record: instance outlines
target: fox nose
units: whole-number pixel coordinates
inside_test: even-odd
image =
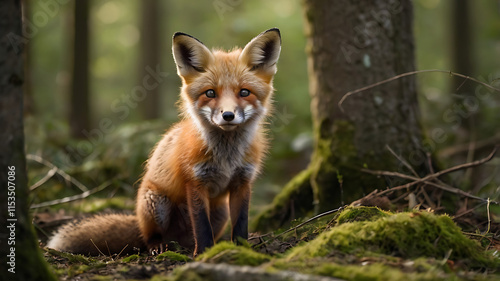
[[[229,111],[226,111],[222,113],[222,116],[224,120],[230,122],[228,121],[232,121],[235,117],[234,113]]]

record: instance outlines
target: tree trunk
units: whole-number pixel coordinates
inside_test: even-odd
[[[0,233],[0,261],[1,265],[0,280],[55,280],[43,258],[40,252],[29,214],[27,178],[24,148],[23,115],[23,49],[13,45],[12,37],[18,38],[22,36],[21,25],[21,5],[19,0],[0,1],[0,4],[0,100],[0,189],[2,193],[0,197],[0,219],[2,226]]]
[[[275,199],[272,207],[259,217],[256,226],[261,229],[272,228],[292,219],[331,209],[356,200],[375,189],[386,188],[387,184],[384,180],[361,172],[360,168],[406,172],[403,164],[388,152],[387,145],[405,159],[419,172],[423,172],[426,157],[423,151],[415,79],[411,76],[372,88],[349,97],[342,105],[344,112],[339,109],[338,103],[346,93],[405,72],[414,71],[413,14],[411,0],[397,1],[354,1],[348,0],[331,2],[327,0],[304,0],[310,91],[314,130],[315,148],[309,168],[291,181]]]
[[[159,19],[160,4],[158,0],[143,0],[140,5],[142,6],[141,21],[141,60],[139,64],[139,83],[143,83],[144,77],[148,75],[147,67],[154,69],[160,62],[160,48],[161,42],[159,29],[161,25]],[[156,119],[160,117],[160,88],[159,84],[153,84],[148,90],[146,97],[141,105],[143,115],[145,119]]]
[[[31,50],[32,44],[27,43],[24,46],[24,98],[23,96],[24,102],[24,116],[33,116],[35,113],[35,105],[32,86],[32,74],[30,66],[31,64]],[[27,18],[31,13],[31,6],[26,4],[27,0],[21,0],[22,9],[22,13],[23,19]]]
[[[459,73],[470,76],[474,74],[473,43],[471,14],[472,14],[471,8],[472,4],[470,0],[456,0],[451,2],[452,7],[451,22],[452,32],[451,53],[452,57],[453,71]],[[466,90],[472,95],[474,91],[474,84],[470,83],[464,83],[464,79],[459,77],[453,77],[452,93],[458,90]]]
[[[90,129],[90,116],[89,77],[89,0],[74,1],[74,30],[72,77],[70,112],[70,121],[71,135],[76,138],[84,138],[87,134],[84,133]]]
[[[473,77],[475,71],[473,45],[474,41],[473,34],[473,23],[472,16],[473,14],[474,2],[467,0],[456,0],[451,2],[451,26],[452,32],[451,51],[453,71],[459,73]],[[476,99],[475,94],[475,89],[477,85],[459,77],[451,78],[450,93],[455,94],[453,99],[460,113],[456,112],[454,118],[459,121],[457,128],[457,137],[456,141],[459,143],[476,143],[478,134],[476,128],[481,122],[481,114],[477,107],[471,105],[471,101],[475,104]],[[468,180],[470,185],[467,189],[476,186],[481,186],[482,178],[479,169],[467,169],[463,179]],[[470,162],[474,157],[474,149],[470,150],[466,153],[453,158],[457,162]],[[467,115],[463,118],[464,111]]]

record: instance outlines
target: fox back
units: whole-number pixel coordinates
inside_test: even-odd
[[[248,212],[252,185],[261,168],[261,162],[267,148],[267,143],[263,125],[265,117],[271,110],[271,102],[274,89],[272,83],[281,48],[281,39],[279,30],[275,28],[266,31],[254,38],[242,49],[235,49],[229,52],[217,50],[212,51],[192,36],[182,33],[174,34],[172,48],[178,74],[182,81],[180,100],[181,121],[171,127],[157,144],[147,161],[144,175],[137,194],[135,216],[99,216],[62,228],[51,240],[49,246],[65,251],[84,253],[89,249],[104,245],[113,251],[129,245],[142,249],[146,248],[150,251],[161,251],[173,241],[185,247],[193,249],[195,255],[213,245],[221,235],[230,218],[232,225],[231,237],[234,242],[248,237]]]
[[[176,33],[173,37],[173,54],[182,83],[180,105],[183,120],[170,129],[160,142],[148,161],[145,175],[138,194],[137,213],[140,227],[143,231],[145,243],[150,247],[173,240],[178,241],[187,237],[194,237],[195,254],[216,242],[230,216],[233,228],[232,239],[247,237],[248,211],[251,186],[260,170],[261,163],[267,144],[262,123],[270,110],[273,91],[272,81],[277,69],[276,65],[282,47],[279,29],[271,29],[262,33],[249,42],[244,48],[226,52],[218,50],[211,51],[197,39],[184,33]],[[192,234],[182,231],[172,236],[174,229],[192,230]],[[149,206],[163,210],[160,214],[151,212]],[[168,222],[157,218],[168,216]],[[153,200],[149,198],[162,198]]]

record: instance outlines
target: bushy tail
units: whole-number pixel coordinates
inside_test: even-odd
[[[69,223],[61,227],[49,241],[46,247],[61,251],[87,255],[93,255],[95,256],[100,254],[109,255],[121,253],[126,254],[135,253],[146,248],[143,242],[138,225],[137,219],[135,215],[113,214],[99,215],[74,222]]]

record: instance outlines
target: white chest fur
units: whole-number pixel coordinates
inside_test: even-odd
[[[244,181],[253,181],[257,172],[255,164],[246,162],[245,157],[249,149],[249,144],[253,137],[248,131],[244,130],[230,132],[215,132],[209,135],[207,141],[209,149],[208,153],[210,156],[206,162],[196,164],[193,169],[194,175],[198,180],[202,186],[207,188],[211,198],[215,197],[226,191],[229,187],[237,188],[237,185]]]

